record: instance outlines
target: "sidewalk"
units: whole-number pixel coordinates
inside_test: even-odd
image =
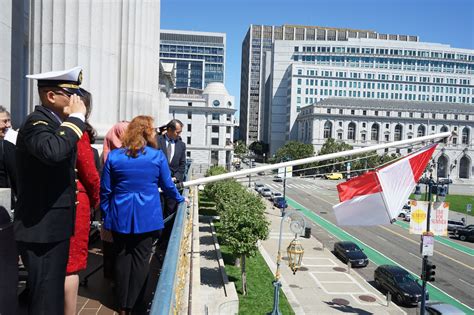
[[[286,248],[294,237],[290,229],[289,222],[283,222],[282,251],[281,275],[282,289],[296,314],[338,314],[342,312],[350,314],[407,314],[393,302],[387,307],[386,298],[353,270],[348,273],[345,265],[331,253],[331,249],[323,248],[322,244],[312,235],[310,239],[299,238],[304,250],[302,268],[294,275],[288,266]],[[279,233],[281,219],[280,210],[272,207],[267,203],[266,217],[271,222],[271,231],[268,240],[260,242],[260,252],[274,274],[276,270],[276,262]]]

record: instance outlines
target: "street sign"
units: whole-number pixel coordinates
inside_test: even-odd
[[[433,233],[428,232],[424,232],[422,236],[421,252],[422,256],[433,256],[434,244],[434,238]]]
[[[471,212],[472,210],[472,204],[467,204],[466,206],[466,210],[467,212]]]

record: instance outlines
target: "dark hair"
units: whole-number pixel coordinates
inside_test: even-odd
[[[97,133],[96,131],[89,122],[88,120],[92,110],[92,97],[91,93],[86,90],[82,88],[80,88],[80,90],[82,94],[81,98],[83,101],[85,105],[86,109],[86,115],[85,113],[86,122],[85,120],[86,127],[85,131],[88,133],[90,140],[90,144],[94,144],[96,139]]]
[[[166,126],[167,131],[168,130],[172,130],[173,131],[177,129],[177,125],[179,124],[182,128],[184,125],[180,120],[176,119],[171,119]]]

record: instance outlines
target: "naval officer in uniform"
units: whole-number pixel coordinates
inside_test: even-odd
[[[76,188],[75,162],[76,158],[76,145],[86,127],[85,122],[86,108],[78,95],[83,73],[79,66],[68,70],[26,75],[30,79],[36,79],[38,83],[38,91],[41,104],[27,117],[18,134],[16,155],[18,183],[18,200],[15,211],[14,225],[15,237],[18,243],[21,256],[28,270],[28,314],[64,314],[64,285],[70,238],[74,231]]]

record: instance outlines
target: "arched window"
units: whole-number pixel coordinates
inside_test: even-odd
[[[447,126],[443,126],[440,130],[440,132],[448,132],[448,128]],[[444,143],[446,144],[448,140],[448,138],[444,138],[443,140],[443,144]]]
[[[426,130],[425,126],[421,125],[418,128],[417,133],[417,137],[421,137],[426,135]]]
[[[445,155],[441,155],[438,159],[437,176],[439,177],[446,178],[448,175],[448,159]]]
[[[465,127],[464,129],[463,127],[462,134],[462,144],[469,144],[470,132],[468,128],[469,127]]]
[[[399,124],[398,123],[395,127],[394,136],[394,141],[400,141],[402,138],[402,126]]]
[[[371,140],[374,141],[379,141],[379,124],[375,123],[374,123],[371,128]]]
[[[324,125],[324,129],[323,136],[324,139],[332,138],[332,123],[330,121],[326,121]]]
[[[347,139],[350,140],[355,140],[355,138],[356,126],[354,122],[350,122],[352,123],[349,123],[348,128]]]
[[[469,171],[471,167],[470,166],[471,162],[468,156],[464,155],[460,160],[459,167],[459,178],[469,179]]]

